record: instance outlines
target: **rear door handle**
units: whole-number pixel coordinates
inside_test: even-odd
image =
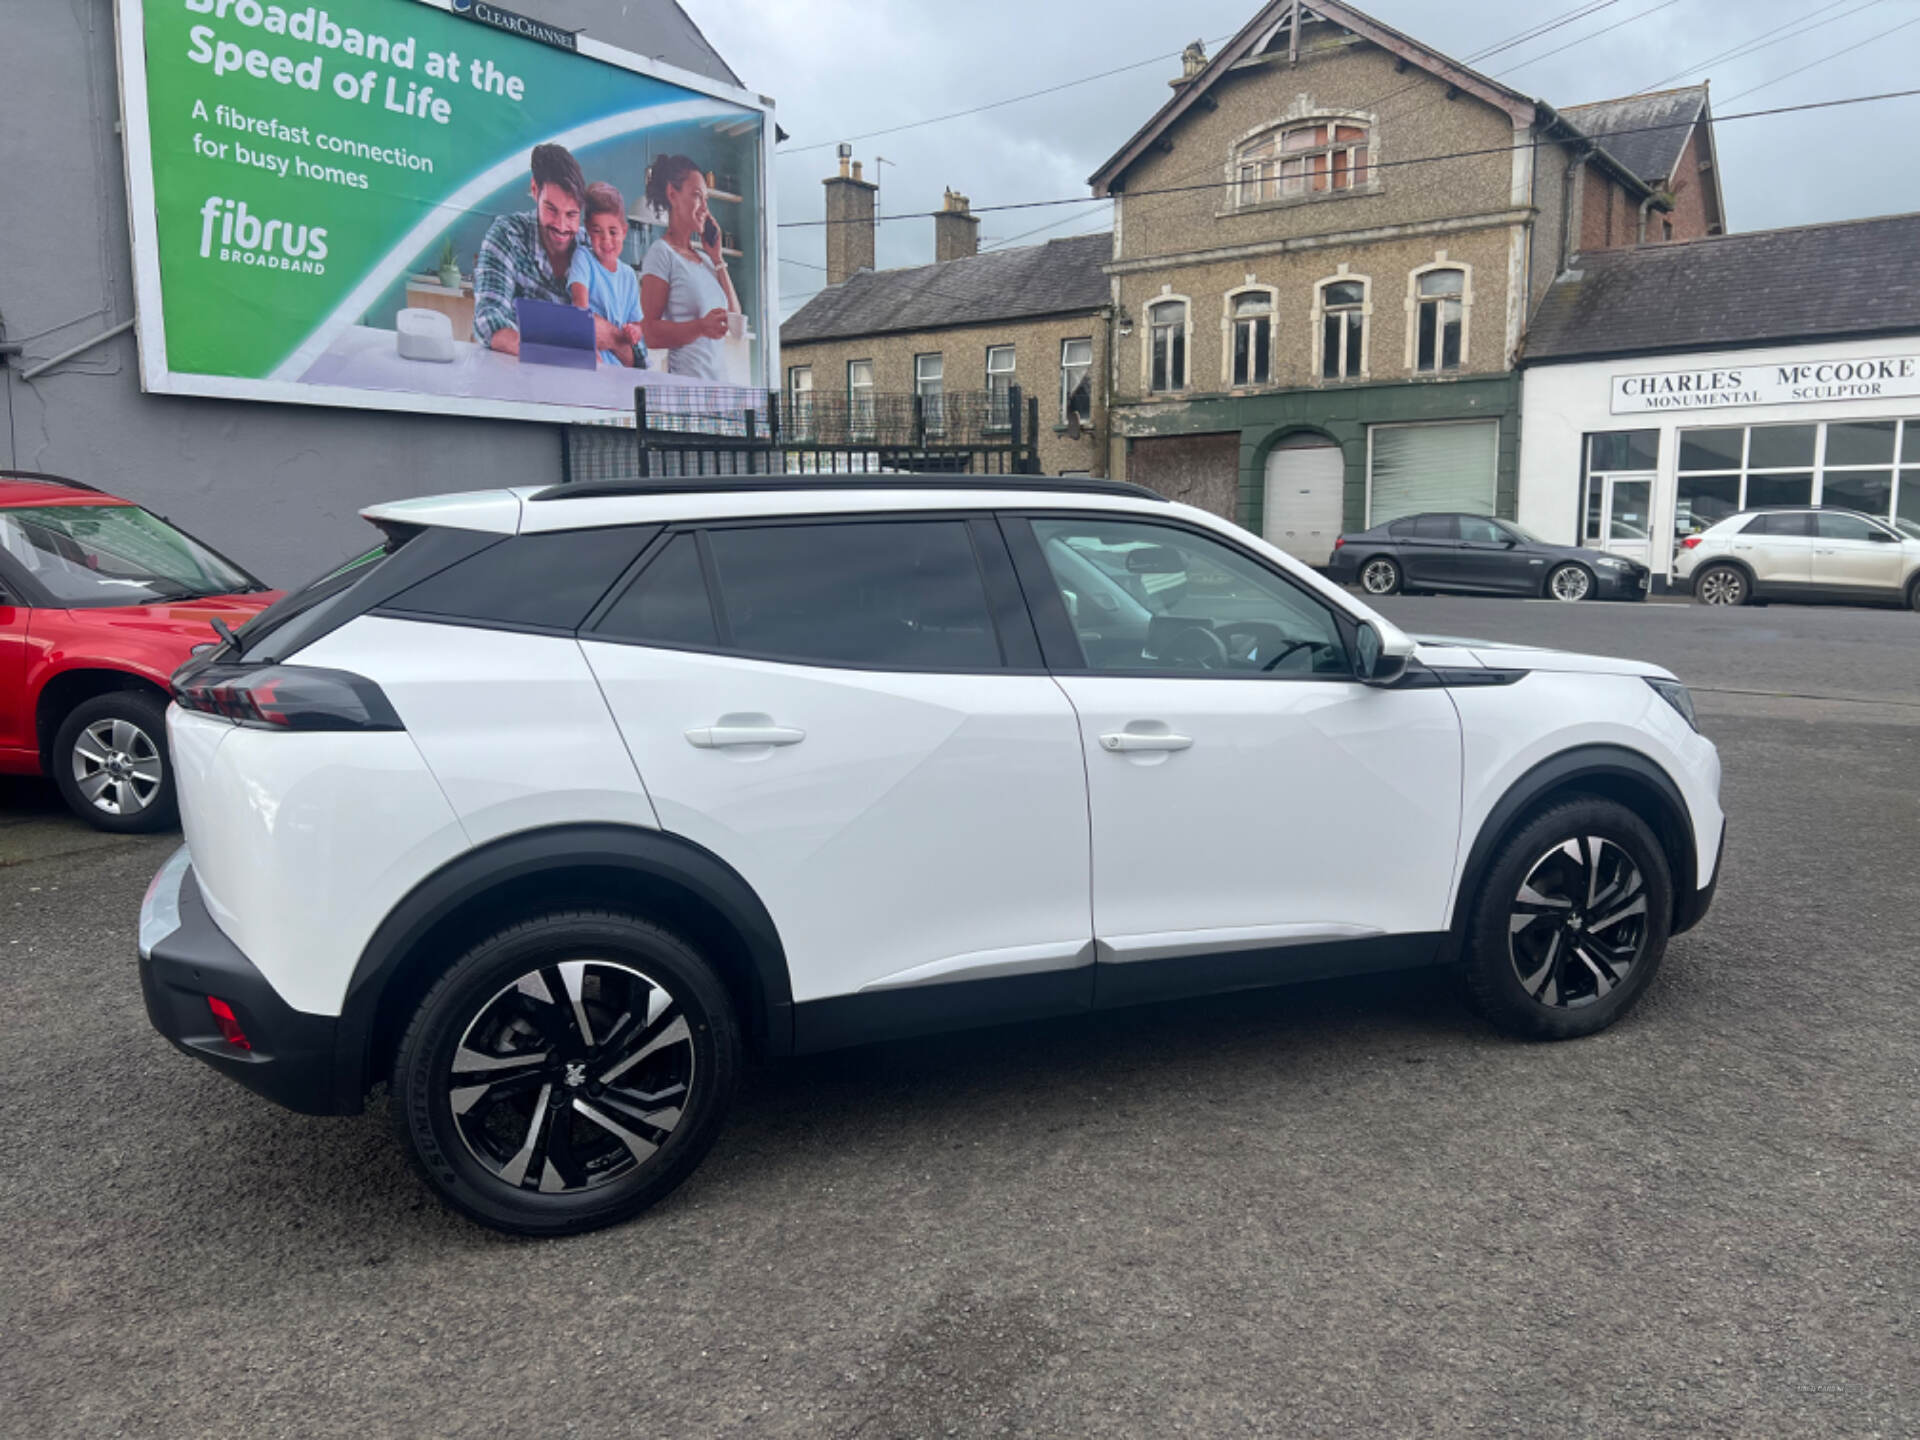
[[[806,737],[803,729],[774,725],[716,725],[691,728],[684,732],[686,740],[697,748],[720,748],[754,746],[783,746],[797,744]]]
[[[1191,737],[1169,733],[1114,732],[1100,735],[1100,741],[1105,750],[1116,753],[1137,752],[1172,752],[1190,748],[1193,743]]]

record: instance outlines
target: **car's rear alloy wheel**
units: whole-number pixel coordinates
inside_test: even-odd
[[[1375,557],[1364,564],[1360,573],[1361,588],[1368,594],[1382,596],[1393,594],[1400,589],[1402,581],[1400,569],[1395,562],[1384,557]]]
[[[124,833],[141,833],[167,828],[177,821],[177,808],[165,741],[165,702],[141,691],[116,691],[84,702],[69,713],[56,734],[52,759],[53,776],[72,810],[97,828]]]
[[[1603,1030],[1636,1002],[1656,972],[1666,944],[1672,911],[1672,880],[1663,848],[1643,819],[1616,801],[1584,796],[1549,808],[1510,836],[1489,867],[1473,912],[1463,964],[1470,999],[1489,1020],[1511,1033],[1540,1038],[1570,1038]]]
[[[1564,564],[1552,571],[1548,578],[1547,589],[1550,597],[1561,602],[1579,602],[1587,599],[1592,589],[1592,576],[1583,566],[1576,564]]]
[[[1706,605],[1737,606],[1745,604],[1749,597],[1745,575],[1736,567],[1728,565],[1710,566],[1695,579],[1695,595],[1698,602]]]
[[[573,911],[518,925],[470,951],[423,1001],[396,1063],[396,1120],[422,1174],[454,1206],[496,1228],[537,1235],[579,1231],[625,1219],[664,1195],[689,1174],[716,1136],[737,1069],[739,1041],[725,989],[695,953],[676,937],[631,917]]]

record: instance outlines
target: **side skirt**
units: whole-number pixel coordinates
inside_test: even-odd
[[[1147,1003],[1434,965],[1444,958],[1445,933],[1425,932],[1120,962],[1109,961],[1070,969],[883,990],[795,1003],[795,1053],[805,1053],[968,1028],[1064,1016]]]

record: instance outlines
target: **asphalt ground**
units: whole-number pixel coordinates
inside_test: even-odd
[[[44,786],[0,787],[0,1431],[10,1435],[640,1435],[1912,1436],[1920,1433],[1920,1065],[1914,999],[1920,940],[1920,616],[1896,612],[1400,599],[1384,607],[1411,630],[1550,643],[1656,659],[1696,685],[1703,726],[1723,749],[1732,843],[1717,904],[1701,929],[1678,940],[1641,1008],[1607,1034],[1574,1044],[1520,1044],[1489,1033],[1434,973],[1325,984],[780,1062],[752,1074],[721,1144],[677,1196],[625,1228],[555,1243],[506,1241],[442,1211],[405,1168],[380,1103],[362,1118],[323,1120],[282,1113],[173,1051],[148,1029],[134,976],[134,920],[144,885],[175,840],[104,840],[65,818]]]

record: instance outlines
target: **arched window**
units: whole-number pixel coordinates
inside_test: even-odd
[[[1426,268],[1415,275],[1414,369],[1420,373],[1437,373],[1462,367],[1466,353],[1466,309],[1468,301],[1467,278],[1464,269],[1453,267]]]
[[[1159,300],[1148,307],[1149,340],[1148,368],[1148,389],[1153,392],[1171,391],[1186,388],[1188,372],[1188,304],[1182,297]]]
[[[1321,378],[1334,380],[1360,378],[1367,373],[1367,282],[1365,277],[1342,278],[1322,281],[1318,288],[1320,372]]]
[[[1271,383],[1272,336],[1275,305],[1273,291],[1263,288],[1251,288],[1228,295],[1231,352],[1229,360],[1232,386],[1242,386]]]
[[[1320,193],[1339,192],[1365,187],[1369,181],[1370,130],[1363,122],[1342,120],[1309,121],[1270,130],[1243,143],[1235,154],[1238,204],[1243,206]]]

